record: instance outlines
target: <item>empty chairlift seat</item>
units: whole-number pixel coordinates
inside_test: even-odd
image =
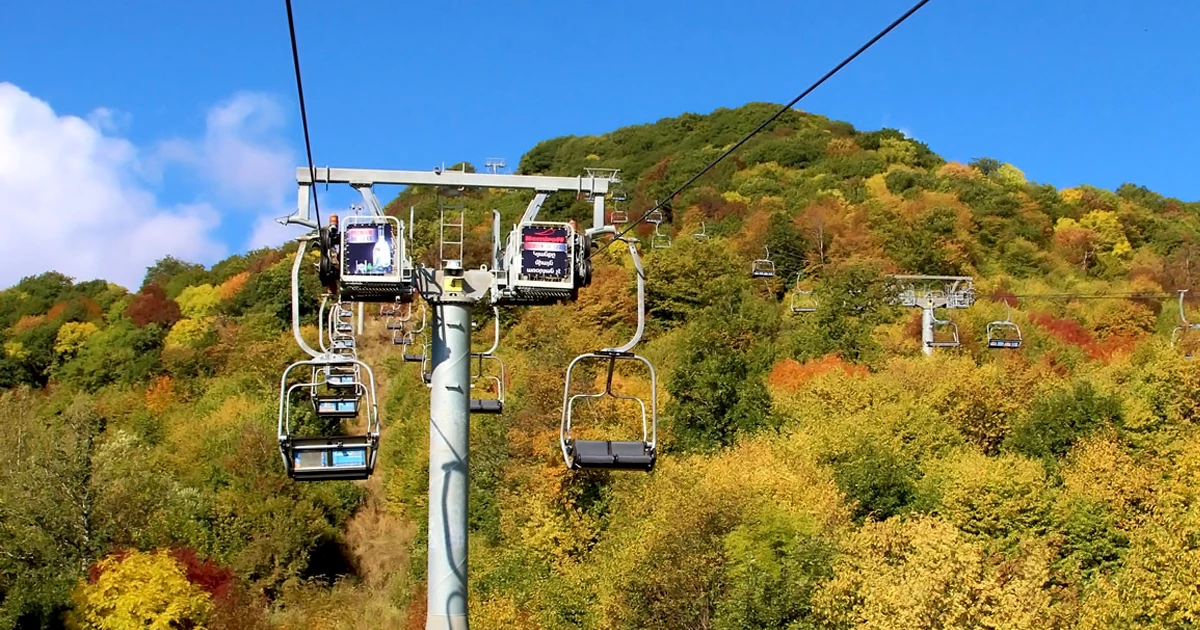
[[[318,416],[326,418],[355,418],[358,414],[359,399],[356,397],[328,396],[318,395],[313,397],[314,407]]]
[[[765,257],[761,259],[757,259],[752,262],[751,276],[754,278],[771,278],[775,276],[775,267],[773,262],[769,256],[769,249],[764,247],[765,253]]]
[[[1022,334],[1020,328],[1011,320],[1011,304],[1005,301],[1007,312],[1006,319],[994,321],[987,324],[986,329],[987,346],[992,349],[1016,349],[1022,346]]]
[[[573,440],[570,446],[573,453],[573,468],[590,469],[644,470],[651,471],[657,458],[652,446],[643,441],[621,441]]]
[[[586,469],[590,468],[651,471],[656,461],[657,407],[656,392],[656,378],[652,365],[644,358],[628,352],[600,351],[579,356],[568,366],[560,439],[565,461],[570,469]],[[577,439],[573,436],[575,411],[579,403],[586,399],[599,399],[604,397],[632,401],[640,407],[642,428],[641,440],[587,440]],[[613,391],[612,382],[617,361],[637,361],[646,366],[650,376],[651,396],[650,408],[639,398]],[[571,378],[574,369],[580,362],[590,360],[602,360],[608,363],[605,390],[597,393],[570,394]]]
[[[1021,347],[1022,343],[1021,333],[1016,324],[1008,321],[991,322],[987,326],[987,339],[988,347],[994,349],[1016,349]]]
[[[933,319],[932,339],[926,344],[930,347],[958,347],[960,343],[959,335],[957,326],[953,321]]]
[[[299,481],[355,480],[367,479],[372,472],[377,448],[377,438],[370,436],[337,436],[335,437],[292,437],[288,439],[287,449],[291,462],[289,476]]]
[[[326,357],[294,363],[285,371],[281,380],[278,434],[280,452],[288,475],[298,481],[367,479],[373,471],[380,435],[374,388],[374,380],[369,367],[358,360]],[[308,393],[319,417],[330,419],[353,419],[365,412],[365,431],[356,434],[294,435],[292,426],[293,408],[297,403],[296,396]],[[334,380],[343,376],[353,376],[355,390],[352,395],[323,393],[321,388],[342,389]],[[308,382],[295,383],[288,378],[300,368],[308,368],[315,378]]]
[[[497,357],[489,353],[476,353],[472,356],[476,361],[477,368],[472,375],[472,391],[483,385],[487,390],[495,393],[496,398],[480,398],[472,397],[469,404],[471,413],[484,414],[498,414],[503,412],[504,406],[504,387],[505,371],[503,362]],[[484,370],[485,362],[495,364],[498,374],[486,374]]]

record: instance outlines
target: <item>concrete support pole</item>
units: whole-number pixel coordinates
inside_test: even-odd
[[[934,349],[932,345],[934,338],[934,322],[935,318],[934,309],[932,303],[927,303],[922,309],[922,350],[928,356],[932,355]]]
[[[428,570],[428,603],[427,630],[467,630],[468,502],[468,462],[470,377],[469,373],[471,301],[464,299],[460,301],[443,301],[433,304],[431,401],[430,406],[430,458]]]

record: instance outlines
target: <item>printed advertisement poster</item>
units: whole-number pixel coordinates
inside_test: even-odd
[[[342,242],[344,266],[342,271],[343,275],[385,275],[394,273],[393,227],[391,223],[381,224],[359,224],[347,226],[342,236]]]
[[[546,280],[550,281],[568,279],[570,271],[570,262],[568,246],[569,229],[565,227],[523,226],[521,237],[522,248],[521,275],[525,278],[533,280]]]

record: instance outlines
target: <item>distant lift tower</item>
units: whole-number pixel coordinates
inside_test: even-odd
[[[494,220],[493,267],[466,268],[461,259],[461,246],[443,248],[440,269],[417,265],[398,247],[393,249],[401,262],[394,273],[363,279],[342,274],[341,284],[353,279],[351,295],[341,295],[342,300],[410,303],[417,292],[433,310],[429,363],[430,423],[428,571],[428,630],[467,630],[468,472],[469,421],[471,410],[471,309],[477,302],[490,298],[491,306],[548,304],[572,297],[591,280],[589,252],[592,235],[615,231],[605,225],[604,201],[612,184],[620,182],[614,169],[581,177],[530,176],[438,170],[430,172],[331,168],[297,169],[299,192],[297,212],[282,221],[316,230],[322,227],[309,217],[310,188],[319,183],[348,184],[360,191],[377,212],[372,218],[380,235],[404,234],[402,222],[383,214],[370,190],[373,185],[427,185],[443,190],[474,188],[522,189],[535,191],[534,197],[510,236],[508,247],[501,246],[499,217]],[[593,202],[593,228],[579,231],[574,223],[539,221],[537,215],[545,198],[556,191],[570,191]],[[299,334],[298,283],[293,282],[293,314],[295,335],[302,348],[306,347]],[[285,463],[292,460],[289,436],[280,428]],[[461,221],[443,218],[443,230],[461,230]],[[342,359],[338,366],[348,371],[362,364]],[[293,271],[299,268],[306,240],[302,242]],[[281,427],[286,427],[286,405],[281,402]],[[356,242],[351,237],[343,237],[344,251]],[[390,232],[384,222],[395,222]]]
[[[976,297],[973,285],[973,278],[968,276],[896,275],[890,277],[897,285],[896,302],[903,306],[922,309],[922,351],[927,355],[932,355],[936,347],[956,347],[960,344],[957,326],[953,321],[936,319],[936,309],[963,309],[973,305]]]
[[[485,168],[492,174],[499,174],[499,170],[506,168],[506,162],[504,158],[496,158],[490,157],[485,159]]]

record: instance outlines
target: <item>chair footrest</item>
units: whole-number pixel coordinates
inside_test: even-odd
[[[373,471],[377,441],[372,435],[347,436],[293,437],[282,440],[280,446],[288,465],[288,476],[298,481],[349,480],[367,479]]]

